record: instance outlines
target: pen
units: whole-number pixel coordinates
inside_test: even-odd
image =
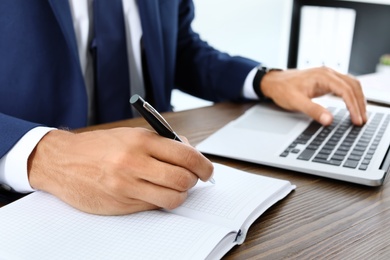
[[[181,142],[183,142],[164,118],[147,102],[143,98],[136,94],[130,98],[130,102],[144,118],[155,130],[159,135],[168,138]],[[215,180],[212,178],[210,178],[209,181],[214,184]]]

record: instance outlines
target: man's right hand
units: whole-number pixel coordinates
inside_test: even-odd
[[[264,76],[260,87],[264,95],[270,98],[278,105],[284,109],[303,112],[324,125],[330,125],[333,119],[332,115],[327,109],[312,101],[312,99],[330,93],[340,97],[343,99],[350,113],[351,121],[356,125],[362,125],[367,121],[366,108],[366,103],[363,91],[359,81],[350,75],[342,74],[336,71],[326,67],[320,67],[303,70],[291,69],[283,71],[272,71]]]
[[[28,165],[29,181],[33,188],[51,193],[72,206],[85,212],[104,215],[118,215],[159,208],[173,209],[182,204],[187,196],[187,191],[195,185],[198,179],[206,181],[213,175],[213,164],[199,152],[188,144],[164,138],[153,132],[142,128],[114,128],[116,129],[94,131],[76,134],[61,130],[53,130],[43,137],[29,157]]]

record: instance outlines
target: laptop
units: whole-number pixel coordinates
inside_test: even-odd
[[[390,160],[390,108],[373,105],[368,105],[368,122],[362,127],[354,126],[350,120],[348,111],[341,99],[325,96],[314,101],[329,109],[334,114],[334,120],[331,126],[324,127],[302,113],[286,111],[273,104],[256,104],[235,120],[232,121],[197,145],[197,149],[206,154],[214,155],[276,167],[369,186],[378,186],[382,185],[389,170]]]

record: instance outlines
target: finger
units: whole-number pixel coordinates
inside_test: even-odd
[[[336,71],[335,73],[330,75],[328,85],[330,90],[337,96],[341,97],[344,101],[350,113],[351,119],[352,122],[357,125],[361,125],[363,124],[363,120],[357,99],[351,86],[347,82],[337,75]]]
[[[188,140],[185,136],[180,136],[182,135],[179,136],[182,141],[187,144],[190,144]]]
[[[167,163],[154,159],[150,160],[148,169],[141,173],[142,179],[149,182],[159,186],[171,189],[178,191],[186,191],[193,187],[198,182],[198,176],[193,173],[185,168]]]
[[[161,208],[153,204],[140,200],[136,199],[132,199],[126,198],[118,200],[118,198],[111,198],[103,202],[106,207],[99,207],[99,210],[97,211],[86,210],[83,211],[85,211],[93,214],[106,215],[125,215],[137,212],[152,210],[158,209]]]
[[[337,75],[347,82],[351,86],[357,101],[360,112],[360,114],[363,120],[363,122],[366,122],[367,120],[366,104],[366,100],[364,95],[363,90],[359,81],[351,76],[339,73]]]
[[[301,103],[300,109],[299,109],[301,112],[306,114],[321,124],[325,126],[329,125],[333,122],[333,117],[331,113],[326,109],[320,105],[310,100],[312,99],[307,98],[303,98],[300,103]]]
[[[185,191],[181,192],[156,185],[146,181],[134,188],[129,196],[129,202],[133,199],[138,199],[161,208],[168,209],[173,209],[181,205],[186,199],[189,194]]]
[[[189,145],[165,138],[158,137],[148,145],[147,151],[150,155],[158,160],[174,165],[179,166],[186,169],[194,174],[200,178],[201,180],[206,181],[211,177],[213,170],[213,166],[211,162],[203,155],[193,147]]]
[[[120,175],[120,178],[109,178],[101,181],[97,185],[101,185],[104,192],[115,201],[132,207],[136,206],[139,208],[146,207],[150,208],[150,205],[133,205],[134,201],[132,200],[139,200],[156,206],[170,209],[176,207],[182,203],[183,203],[187,196],[187,191],[182,191],[156,184],[155,180],[152,182],[145,180],[144,175],[147,175],[148,171],[143,171],[142,173],[126,172]],[[106,203],[112,206],[114,202]],[[173,183],[167,182],[169,187]],[[154,174],[158,177],[162,175],[159,174]],[[119,207],[121,205],[114,207],[114,209]],[[134,178],[134,175],[139,177]],[[194,177],[196,182],[197,177]]]

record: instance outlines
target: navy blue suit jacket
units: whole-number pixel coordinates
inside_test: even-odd
[[[28,131],[38,125],[72,128],[83,127],[87,125],[88,106],[86,89],[80,65],[76,40],[68,0],[0,0],[0,154],[0,158]],[[198,35],[192,31],[191,25],[194,15],[193,0],[143,0],[138,2],[143,34],[144,45],[156,109],[160,111],[170,111],[170,101],[172,88],[177,88],[193,95],[217,102],[224,100],[234,100],[240,98],[244,80],[251,69],[258,64],[254,61],[239,57],[231,57],[214,49],[200,39]],[[117,102],[128,102],[130,97],[118,97]],[[122,115],[114,115],[110,121],[123,119]]]

